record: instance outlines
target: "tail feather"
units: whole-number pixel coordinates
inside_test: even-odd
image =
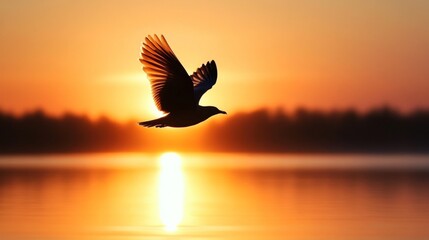
[[[160,119],[156,119],[154,120],[147,121],[141,122],[139,122],[139,125],[146,127],[154,127],[161,128],[165,127],[165,125]]]

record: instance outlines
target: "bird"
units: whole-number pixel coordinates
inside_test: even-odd
[[[181,128],[195,125],[217,114],[225,114],[227,113],[213,106],[200,106],[199,102],[204,93],[213,87],[217,80],[217,67],[214,60],[209,61],[197,69],[192,75],[188,75],[185,69],[172,50],[163,35],[159,37],[155,34],[153,37],[148,35],[143,43],[140,61],[143,65],[143,70],[147,75],[150,82],[153,98],[158,109],[166,114],[162,117],[148,121],[139,122],[139,125],[146,127],[155,127],[159,128],[168,127]]]

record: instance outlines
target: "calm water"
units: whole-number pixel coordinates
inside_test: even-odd
[[[429,239],[429,156],[386,155],[308,155],[196,154],[168,154],[159,155],[115,154],[25,156],[0,156],[0,240],[53,239],[235,239],[415,239]]]

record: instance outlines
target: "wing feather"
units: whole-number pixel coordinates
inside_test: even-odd
[[[213,87],[213,85],[215,85],[217,78],[217,69],[215,61],[211,61],[204,64],[199,68],[190,76],[192,80],[194,87],[194,94],[196,103],[198,104],[203,94]]]
[[[161,38],[154,34],[154,37],[150,36],[146,37],[142,49],[142,57],[140,61],[143,65],[143,69],[146,73],[150,81],[154,100],[159,110],[166,112],[172,112],[184,110],[196,107],[196,104],[194,95],[193,82],[165,39],[161,34]]]

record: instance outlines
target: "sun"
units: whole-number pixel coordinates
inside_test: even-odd
[[[154,103],[153,104],[149,104],[149,105],[148,109],[151,116],[158,118],[158,117],[162,117],[164,114],[161,110],[160,112]]]
[[[165,114],[157,108],[155,103],[151,95],[146,95],[145,103],[146,101],[144,112],[145,110],[145,112],[149,118],[157,118],[161,117]]]

